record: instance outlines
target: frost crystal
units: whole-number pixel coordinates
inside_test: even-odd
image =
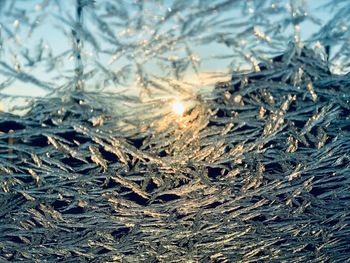
[[[22,115],[1,111],[0,116],[0,261],[69,262],[324,262],[346,262],[349,258],[350,188],[350,75],[344,73],[349,69],[348,20],[350,5],[345,1],[330,1],[324,8],[334,8],[334,17],[327,21],[319,21],[302,1],[236,1],[226,0],[205,1],[145,1],[77,0],[73,8],[62,1],[48,0],[41,3],[30,1],[0,1],[0,88],[2,103],[7,103],[13,99]],[[57,50],[50,35],[38,41],[33,39],[40,30],[40,24],[54,20],[64,39],[70,40]],[[42,90],[49,98],[38,98],[28,105],[18,99],[28,97],[12,94],[7,89],[16,85]],[[302,33],[304,22],[319,23],[320,30],[304,42]],[[210,74],[204,70],[216,64],[220,72]],[[228,72],[223,70],[225,62],[230,67]],[[139,88],[137,96],[132,86]],[[207,83],[216,83],[214,88]]]

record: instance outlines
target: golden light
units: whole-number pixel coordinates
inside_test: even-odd
[[[182,116],[183,115],[185,111],[185,107],[184,107],[183,103],[182,103],[179,101],[175,101],[172,106],[172,109],[174,113],[180,116]]]

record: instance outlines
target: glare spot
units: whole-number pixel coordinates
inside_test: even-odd
[[[36,12],[37,11],[42,11],[43,8],[42,5],[38,4],[36,4],[34,8]]]
[[[182,103],[178,101],[177,101],[172,105],[172,109],[174,113],[180,116],[182,116],[185,111],[185,107],[184,107],[183,103]]]
[[[200,57],[196,55],[192,54],[190,57],[193,62],[199,62],[200,61]]]
[[[315,45],[315,48],[319,49],[322,48],[322,43],[321,45],[320,41],[317,41]]]
[[[13,23],[13,27],[16,29],[19,27],[20,23],[18,19],[16,19]]]

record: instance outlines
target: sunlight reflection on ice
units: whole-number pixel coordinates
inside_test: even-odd
[[[179,101],[175,101],[172,106],[172,109],[174,113],[180,116],[182,116],[184,114],[185,110],[184,104],[183,103]]]

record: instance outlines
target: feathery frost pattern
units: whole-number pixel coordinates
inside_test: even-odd
[[[307,9],[307,1],[213,0],[135,1],[89,0],[65,1],[0,1],[0,103],[15,106],[0,112],[0,262],[212,262],[350,262],[350,131],[349,16],[350,6],[347,1],[325,1],[318,10]],[[304,40],[302,27],[314,22],[315,32]],[[333,9],[328,21],[320,20],[315,13],[325,9]],[[52,23],[53,35],[42,28],[45,23]],[[33,99],[34,90],[47,97]],[[24,90],[18,95],[15,90],[19,85]],[[181,109],[172,112],[174,105]]]

